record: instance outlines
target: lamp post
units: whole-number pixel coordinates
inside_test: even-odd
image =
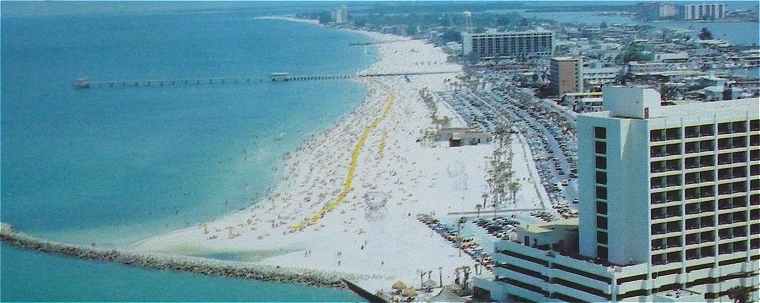
[[[439,271],[439,284],[441,288],[443,287],[442,278],[442,267],[440,266],[438,267]]]

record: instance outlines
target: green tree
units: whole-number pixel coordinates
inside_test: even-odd
[[[752,288],[748,287],[737,286],[732,288],[727,291],[727,296],[731,299],[736,303],[745,303],[749,302],[750,292],[751,294],[751,289]]]
[[[701,40],[711,40],[713,39],[713,35],[711,31],[708,28],[704,27],[703,27],[700,32],[698,36],[700,39]]]

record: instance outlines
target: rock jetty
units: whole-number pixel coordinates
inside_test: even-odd
[[[0,240],[15,247],[49,253],[75,257],[80,259],[113,262],[150,269],[180,271],[213,276],[279,282],[298,283],[316,287],[347,288],[343,280],[357,280],[379,278],[374,275],[362,275],[334,272],[329,272],[297,268],[290,268],[252,263],[216,260],[205,258],[154,253],[139,252],[121,249],[110,249],[91,246],[62,243],[34,237],[15,230],[10,224],[0,223]]]

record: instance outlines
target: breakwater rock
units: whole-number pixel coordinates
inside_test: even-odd
[[[120,249],[110,249],[91,246],[62,243],[34,237],[15,230],[11,225],[2,223],[0,227],[0,240],[10,245],[25,249],[74,257],[82,259],[112,262],[151,269],[181,271],[213,276],[279,282],[298,283],[318,287],[346,288],[346,284],[341,279],[352,280],[375,279],[384,277],[377,275],[364,275],[336,272],[321,271],[310,269],[283,267],[244,262],[226,261],[195,257],[143,252]]]

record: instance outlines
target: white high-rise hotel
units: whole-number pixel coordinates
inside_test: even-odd
[[[480,59],[495,58],[530,56],[551,56],[553,49],[553,32],[547,31],[526,31],[522,32],[502,32],[470,33],[462,32],[463,56],[475,56]]]
[[[496,244],[496,280],[476,280],[476,287],[488,291],[494,300],[512,299],[541,302],[552,301],[587,302],[610,301],[722,301],[738,289],[751,290],[750,301],[758,301],[760,254],[760,98],[665,106],[660,106],[660,96],[655,90],[637,87],[605,87],[603,95],[606,111],[581,115],[577,119],[580,189],[580,216],[574,233],[569,232],[568,221],[521,228],[514,239],[501,241]]]

